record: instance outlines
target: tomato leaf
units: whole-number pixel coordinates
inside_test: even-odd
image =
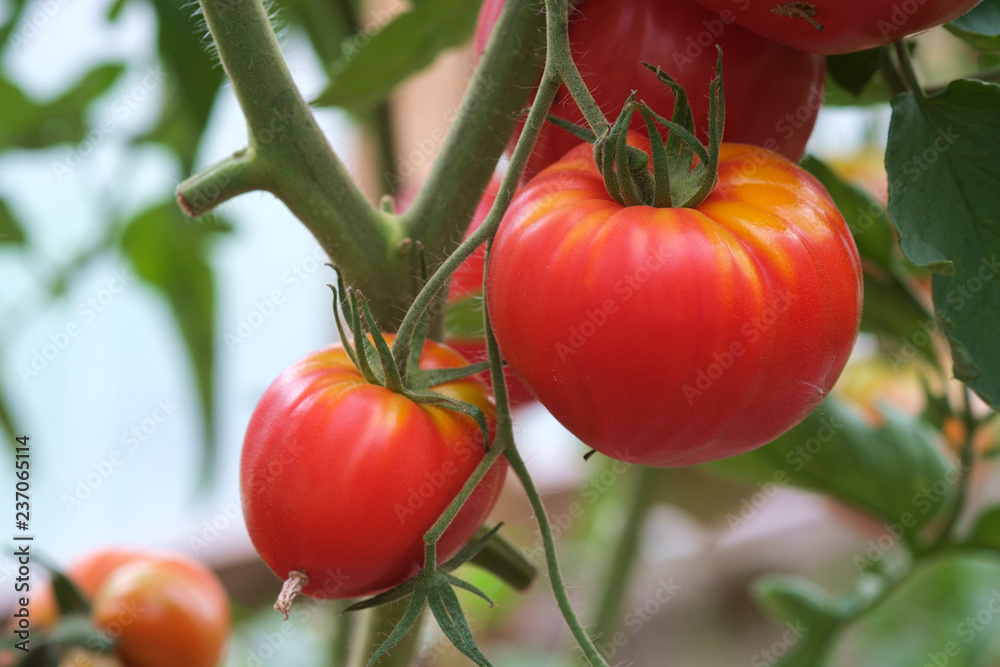
[[[1000,187],[1000,163],[995,158],[1000,150],[1000,85],[960,79],[951,83],[943,93],[923,99],[907,93],[894,99],[886,159],[889,181],[889,215],[900,230],[902,251],[913,263],[937,273],[933,282],[934,305],[953,351],[955,377],[966,383],[994,408],[1000,407],[1000,346],[996,345],[996,331],[1000,329],[1000,212],[993,200]]]
[[[884,408],[885,425],[877,428],[870,426],[833,399],[828,399],[798,425],[768,445],[740,456],[705,464],[704,469],[741,478],[759,485],[761,494],[769,498],[781,486],[791,486],[827,494],[878,517],[908,540],[954,499],[956,474],[934,442],[935,432],[921,421]],[[738,526],[748,518],[731,516]]]
[[[313,103],[320,106],[339,106],[351,110],[362,110],[384,99],[401,82],[431,64],[441,51],[461,45],[470,38],[474,29],[480,3],[463,0],[423,0],[411,10],[401,14],[373,35],[360,34],[349,38],[342,44],[343,58],[331,65],[332,81]]]
[[[10,211],[3,199],[0,199],[0,247],[19,245],[25,245],[26,238],[22,227]]]
[[[442,579],[436,579],[428,597],[428,603],[441,629],[457,649],[481,667],[492,667],[490,662],[477,646],[458,599],[450,583]]]
[[[863,276],[865,300],[860,329],[885,336],[895,349],[890,358],[894,368],[907,360],[916,350],[934,365],[938,363],[932,337],[927,332],[937,332],[938,325],[934,317],[913,294],[904,278],[907,271],[900,266],[893,253],[895,242],[888,215],[883,207],[858,186],[843,181],[828,165],[816,158],[808,155],[800,163],[823,184],[834,200],[849,226],[865,268]]]
[[[783,636],[788,651],[778,664],[787,667],[799,666],[806,667],[823,664],[823,660],[830,651],[831,641],[835,636],[842,617],[841,604],[827,592],[811,581],[799,576],[772,575],[763,577],[754,582],[753,593],[759,604],[774,617],[784,622],[786,630]]]
[[[62,615],[68,615],[76,613],[90,613],[90,604],[78,587],[61,571],[53,569],[51,583],[58,608]]]
[[[438,385],[463,379],[490,369],[489,361],[485,361],[461,367],[433,369],[419,369],[414,373],[408,375],[408,386],[415,390],[428,389]]]
[[[945,27],[953,34],[964,40],[974,48],[981,51],[1000,51],[1000,0],[983,0],[978,5],[964,15],[945,25]]]
[[[379,660],[385,654],[402,639],[413,626],[419,618],[427,599],[427,595],[423,590],[418,588],[414,593],[404,614],[395,627],[393,631],[379,647],[369,660],[368,667],[373,667]]]
[[[979,548],[989,549],[1000,552],[1000,504],[986,511],[978,518],[974,527],[965,542],[966,545]]]
[[[442,575],[444,580],[446,581],[454,587],[457,587],[467,591],[479,597],[488,603],[491,608],[495,606],[493,600],[488,596],[478,587],[453,575],[446,573]]]
[[[196,379],[202,413],[204,446],[202,481],[210,479],[215,462],[214,359],[215,337],[215,279],[207,258],[210,243],[219,233],[230,231],[229,224],[216,217],[206,217],[200,222],[191,222],[171,200],[141,213],[128,223],[122,238],[122,249],[131,261],[137,276],[160,293],[169,303],[188,352]]]

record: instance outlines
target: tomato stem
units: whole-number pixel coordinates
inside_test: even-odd
[[[905,40],[900,40],[893,44],[904,80],[910,92],[919,100],[926,99],[926,95],[923,90],[912,59],[909,50],[906,45]]]
[[[288,573],[288,578],[284,581],[280,592],[273,608],[283,614],[284,620],[288,620],[292,604],[294,600],[302,591],[308,583],[309,579],[306,573],[300,570],[294,570]]]

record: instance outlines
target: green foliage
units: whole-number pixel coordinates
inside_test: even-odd
[[[0,247],[9,245],[14,246],[24,245],[26,241],[25,234],[21,225],[15,218],[4,200],[0,198]]]
[[[210,243],[221,232],[229,231],[229,224],[210,218],[192,223],[171,200],[141,213],[126,226],[122,243],[123,252],[130,259],[138,277],[157,290],[170,305],[191,359],[202,410],[206,455],[203,468],[203,477],[211,475],[215,438],[214,387],[215,303],[215,280],[207,258]]]
[[[894,99],[886,159],[890,191],[889,212],[900,232],[902,250],[912,262],[935,273],[933,289],[934,304],[952,349],[955,377],[965,382],[993,407],[1000,406],[1000,347],[996,343],[996,332],[1000,327],[1000,215],[994,196],[1000,188],[1000,124],[1000,85],[961,79],[952,83],[944,93],[927,98],[908,93]]]
[[[321,106],[339,106],[352,110],[363,110],[383,100],[398,84],[430,64],[442,50],[460,45],[469,39],[475,26],[478,4],[467,0],[424,0],[373,34],[360,33],[341,42],[342,56],[330,66],[334,79],[314,103]]]
[[[981,51],[1000,51],[1000,0],[982,0],[982,2],[963,16],[946,25],[947,29],[967,42],[974,48]]]
[[[880,427],[871,427],[833,399],[828,399],[797,426],[768,445],[749,453],[703,465],[709,470],[739,477],[761,486],[763,493],[776,486],[791,486],[827,494],[867,512],[894,526],[909,539],[953,500],[955,473],[934,442],[934,432],[919,420],[885,408],[885,424]]]

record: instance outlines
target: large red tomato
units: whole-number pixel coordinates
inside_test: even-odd
[[[671,116],[674,96],[640,61],[658,65],[687,90],[696,125],[706,137],[710,82],[714,75],[717,58],[716,43],[723,48],[726,111],[725,140],[763,146],[797,160],[801,158],[824,98],[825,58],[794,50],[759,36],[701,7],[695,0],[581,0],[570,18],[569,34],[575,61],[586,83],[609,120],[615,119],[633,89],[662,116]],[[530,175],[554,162],[580,141],[569,133],[547,123],[536,144],[534,154],[525,173]],[[504,0],[486,0],[480,12],[476,43],[482,48],[501,11]],[[566,89],[562,87],[550,112],[554,115],[580,124],[584,119]],[[645,132],[645,126],[637,113],[631,128]]]
[[[241,461],[241,493],[248,532],[263,561],[283,580],[294,570],[304,571],[309,580],[303,592],[316,598],[335,599],[369,596],[395,586],[417,573],[424,562],[423,536],[458,493],[486,452],[481,432],[473,418],[442,407],[423,405],[388,389],[367,383],[339,343],[306,356],[284,371],[264,393],[248,425]],[[500,458],[479,484],[438,544],[439,561],[452,557],[478,529],[497,500],[507,466]],[[492,425],[495,415],[491,394],[479,379],[468,378],[436,386],[433,391],[480,407]],[[445,345],[427,341],[421,360],[421,368],[459,367],[469,362]]]
[[[786,0],[698,0],[702,5],[717,12],[726,19],[790,47],[813,53],[834,54],[858,51],[890,43],[957,18],[977,5],[982,0],[811,0],[807,2],[790,2]]]
[[[767,443],[805,417],[827,393],[844,367],[858,332],[861,307],[861,263],[847,226],[826,191],[812,176],[780,155],[753,146],[723,144],[717,187],[697,209],[623,207],[608,196],[588,145],[583,144],[534,178],[514,199],[496,235],[487,282],[487,300],[500,348],[514,370],[552,414],[587,445],[617,459],[659,466],[687,465],[735,455]]]

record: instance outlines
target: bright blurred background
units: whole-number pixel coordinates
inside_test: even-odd
[[[330,609],[289,630],[269,608],[279,582],[259,563],[242,523],[238,491],[238,460],[243,432],[260,392],[293,360],[335,339],[328,287],[334,278],[317,243],[278,200],[266,193],[245,194],[201,219],[186,219],[173,204],[173,189],[187,175],[246,145],[245,122],[193,6],[162,0],[0,0],[0,360],[0,415],[10,433],[31,435],[34,550],[61,565],[99,546],[114,543],[170,548],[204,559],[223,575],[239,613],[228,665],[323,665]],[[768,572],[806,573],[833,592],[850,588],[858,574],[856,561],[883,532],[877,522],[816,495],[731,481],[698,469],[647,473],[581,460],[585,449],[536,405],[517,412],[518,444],[543,492],[558,532],[565,573],[583,619],[592,620],[632,494],[641,488],[652,489],[638,542],[638,566],[624,583],[618,625],[628,636],[611,661],[683,666],[769,664],[788,649],[789,629],[770,621],[750,600],[751,581]],[[1000,568],[994,560],[942,560],[947,576],[918,581],[843,638],[834,664],[920,667],[957,629],[925,625],[917,611],[929,605],[954,605],[957,617],[980,608],[1000,586]],[[499,602],[496,610],[464,597],[473,628],[496,665],[570,665],[576,654],[542,575],[528,596],[516,595],[482,572],[467,573]],[[425,173],[474,65],[470,46],[448,49],[384,103],[395,128],[395,151],[408,183]],[[823,108],[809,149],[884,200],[882,157],[889,116],[887,105]],[[340,43],[336,33],[325,40],[311,15],[313,0],[276,4],[282,48],[297,83],[308,100],[324,90]],[[865,410],[885,401],[908,413],[923,409],[923,393],[912,367],[894,368],[873,355],[875,342],[864,337],[837,390]],[[318,107],[315,114],[335,149],[373,198],[381,191],[372,135],[373,113]],[[922,37],[919,60],[929,81],[946,81],[977,68],[971,52],[941,28]],[[532,514],[515,482],[510,482],[495,516],[541,565]],[[977,648],[947,664],[984,667],[1000,665],[1000,620]],[[429,630],[422,665],[466,664],[448,644]],[[975,503],[999,497],[996,469],[984,468],[974,487]],[[14,560],[6,554],[0,561],[0,594],[7,607],[13,598]],[[364,6],[363,17],[406,6],[392,1]],[[2,457],[0,478],[14,480],[10,457]],[[585,509],[578,519],[569,513],[574,501]]]

